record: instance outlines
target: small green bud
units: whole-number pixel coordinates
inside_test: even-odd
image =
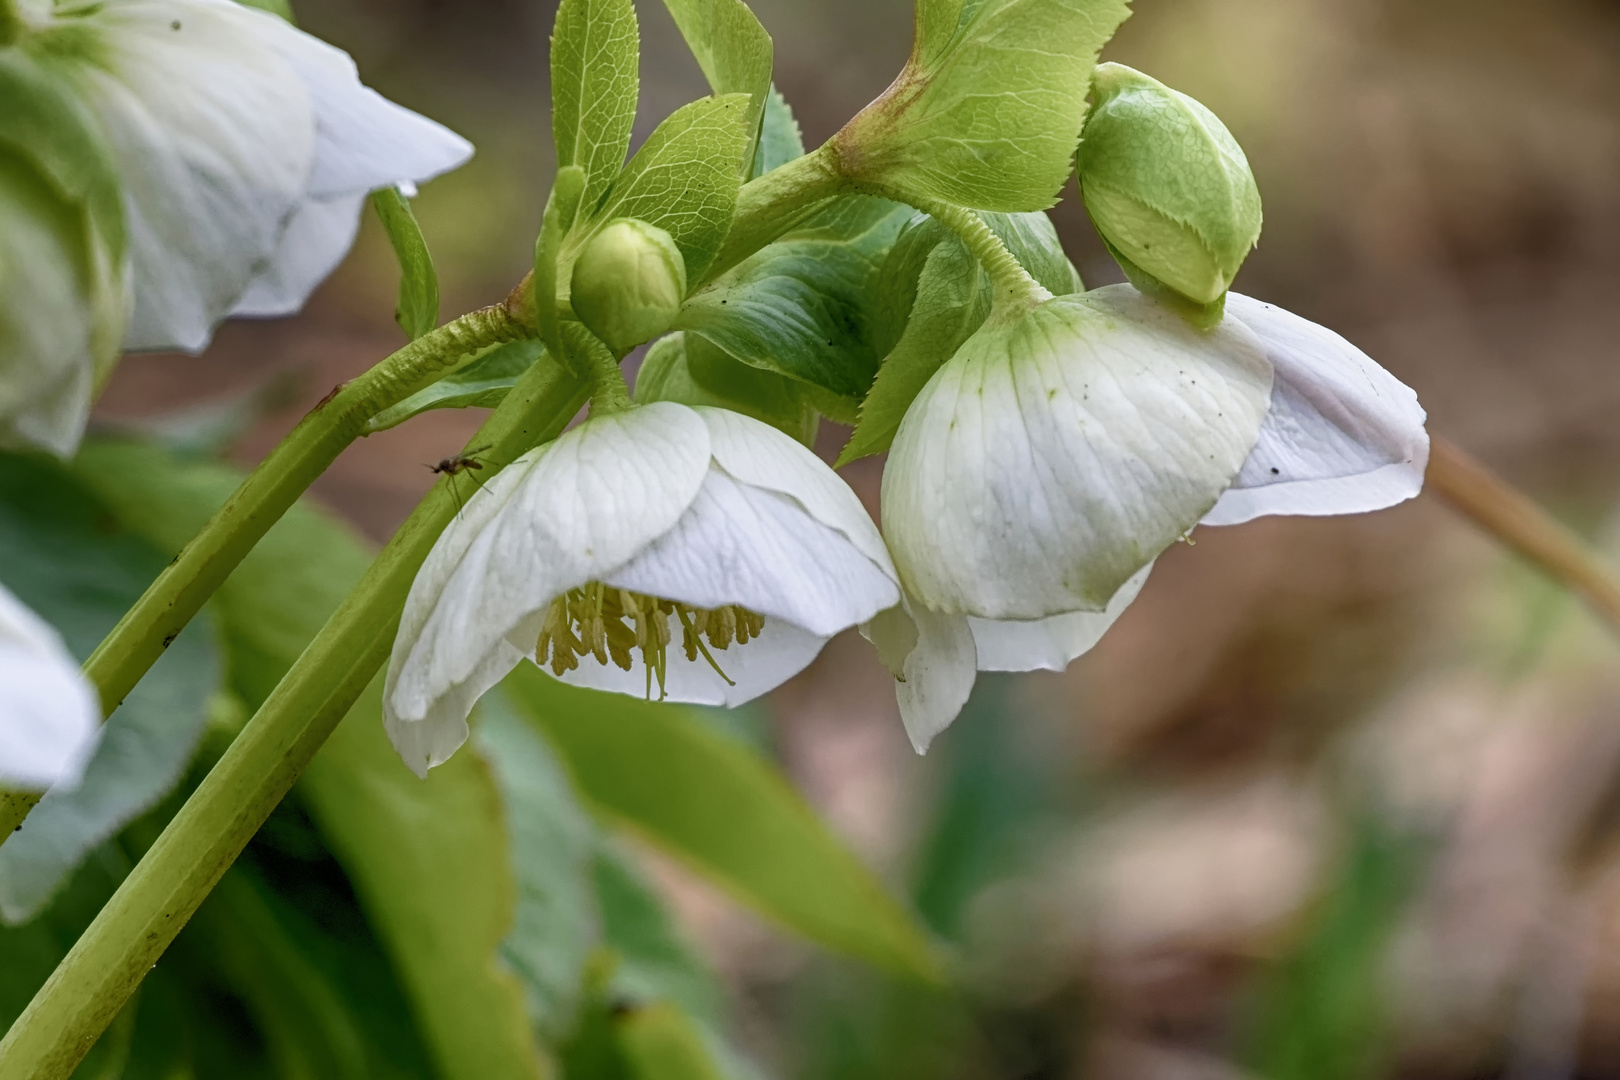
[[[1213,304],[1223,296],[1261,232],[1261,199],[1243,151],[1217,117],[1199,102],[1129,67],[1108,62],[1097,67],[1093,83],[1095,103],[1085,125],[1076,160],[1083,199],[1092,221],[1134,283],[1142,286],[1141,274],[1198,305]]]
[[[571,282],[571,307],[580,320],[615,352],[622,353],[668,330],[676,319],[686,292],[686,272],[683,256],[668,232],[639,220],[625,218],[612,221],[590,240],[574,265]]]

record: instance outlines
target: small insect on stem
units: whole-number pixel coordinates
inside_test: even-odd
[[[457,515],[463,508],[463,503],[455,487],[454,478],[464,472],[482,470],[485,465],[474,456],[489,449],[489,446],[481,446],[441,460],[436,464],[423,465],[436,475],[444,475],[452,478],[448,488],[457,506]],[[477,482],[476,475],[473,481]]]

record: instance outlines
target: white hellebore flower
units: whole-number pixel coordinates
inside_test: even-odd
[[[1276,307],[1228,293],[1225,319],[1205,332],[1125,284],[1046,301],[1014,319],[992,320],[935,374],[910,407],[894,442],[883,480],[883,526],[907,595],[905,608],[882,615],[865,629],[897,681],[902,717],[919,753],[961,710],[979,670],[1059,670],[1094,644],[1138,593],[1159,553],[1200,524],[1234,524],[1267,514],[1340,514],[1384,508],[1418,494],[1429,454],[1424,415],[1414,393],[1339,335]]]
[[[831,636],[897,604],[900,596],[892,563],[877,529],[850,488],[806,448],[765,423],[726,410],[661,402],[594,418],[518,459],[483,486],[437,541],[409,594],[390,663],[384,697],[387,732],[409,767],[420,775],[445,760],[468,738],[467,716],[477,699],[525,658],[535,659],[566,683],[676,701],[733,706],[755,698],[805,668]]]
[[[101,718],[97,696],[54,629],[4,588],[0,586],[0,788],[38,792],[56,785],[76,785],[95,747]]]
[[[226,0],[108,0],[79,6],[24,0],[24,32],[0,52],[0,108],[40,112],[49,94],[65,95],[84,116],[122,188],[122,219],[97,233],[115,249],[114,288],[100,288],[65,324],[56,303],[35,316],[55,333],[48,350],[0,358],[0,439],[70,453],[81,435],[95,383],[108,371],[114,351],[99,344],[87,325],[121,332],[123,348],[203,350],[219,322],[230,315],[269,316],[292,314],[341,260],[354,241],[365,197],[376,188],[421,182],[464,163],[473,151],[468,142],[434,122],[392,103],[361,84],[350,57],[270,14]],[[55,158],[35,161],[70,211],[83,194],[56,163],[69,159],[54,145]],[[29,279],[36,294],[60,277],[55,262],[86,261],[75,240],[39,272],[57,277]],[[0,193],[0,217],[22,197],[14,183]],[[9,124],[0,118],[0,182],[10,179],[3,168]],[[94,265],[74,269],[80,279],[107,273]],[[115,301],[112,315],[95,309],[101,297]],[[72,297],[67,284],[50,296]]]

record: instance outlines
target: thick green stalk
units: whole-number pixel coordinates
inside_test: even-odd
[[[810,211],[827,199],[854,189],[840,170],[831,142],[813,152],[781,166],[747,183],[740,189],[731,227],[718,255],[705,271],[702,280],[690,283],[691,292],[712,281],[791,229]]]
[[[85,663],[85,672],[98,689],[105,714],[110,714],[264,534],[358,436],[371,417],[434,381],[461,360],[490,345],[528,336],[503,304],[467,314],[419,338],[347,384],[316,406],[255,470],[120,621]]]
[[[69,1075],[385,662],[411,582],[438,536],[458,510],[444,478],[384,548],[358,584],[124,882],[0,1042],[0,1076],[10,1080],[58,1080]],[[468,445],[482,447],[481,459],[496,468],[560,431],[585,400],[587,383],[558,364],[542,362],[532,368]]]
[[[977,212],[954,204],[935,200],[920,200],[915,196],[889,195],[929,214],[959,237],[983,267],[993,286],[992,319],[1012,317],[1051,297],[1050,293],[1034,279]]]

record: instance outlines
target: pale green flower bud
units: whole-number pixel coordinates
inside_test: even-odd
[[[1076,163],[1084,202],[1095,226],[1137,286],[1159,284],[1197,304],[1212,304],[1222,297],[1260,235],[1262,216],[1260,196],[1243,151],[1217,117],[1197,101],[1127,66],[1108,62],[1097,67],[1093,81],[1095,102],[1084,128]]]
[[[636,219],[617,219],[606,226],[585,246],[572,271],[571,304],[574,312],[587,327],[619,354],[668,330],[676,320],[686,289],[686,271],[683,256],[668,232]]]

